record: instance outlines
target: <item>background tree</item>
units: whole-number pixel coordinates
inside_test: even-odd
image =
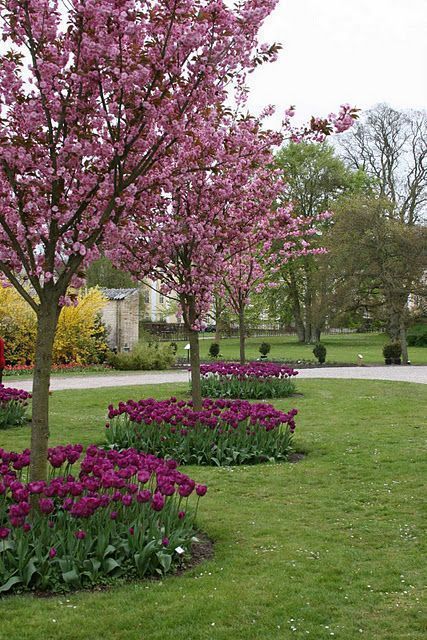
[[[425,289],[422,277],[427,265],[427,229],[420,225],[408,225],[393,216],[394,204],[383,198],[353,197],[345,199],[337,206],[331,238],[331,250],[336,270],[341,276],[336,285],[347,299],[347,309],[384,309],[391,339],[401,341],[403,362],[408,363],[406,334],[408,298],[410,294],[421,295]]]
[[[199,337],[198,333],[209,312],[216,285],[222,277],[230,253],[242,251],[246,241],[262,222],[278,191],[277,176],[267,168],[272,158],[271,147],[281,139],[277,133],[264,131],[258,119],[247,117],[236,119],[227,113],[217,111],[213,116],[214,129],[202,137],[207,143],[199,144],[187,172],[170,181],[170,192],[164,194],[162,203],[157,206],[148,221],[135,210],[122,250],[122,262],[129,265],[135,275],[145,272],[161,282],[163,293],[176,297],[180,304],[185,327],[189,335],[192,394],[194,407],[201,408]],[[206,130],[212,125],[206,121]]]
[[[328,210],[345,191],[358,188],[364,181],[363,174],[352,174],[335,154],[333,148],[326,143],[320,144],[302,142],[298,144],[292,143],[281,149],[275,159],[275,164],[282,172],[287,186],[282,195],[282,201],[292,201],[295,216],[304,220],[306,225],[313,233],[310,239],[310,246],[314,248],[324,247],[327,242],[327,236],[330,225],[329,215],[319,219],[319,214]],[[277,287],[268,296],[273,307],[280,310],[282,317],[293,317],[299,342],[314,343],[319,341],[320,335],[330,311],[331,282],[333,277],[327,256],[306,254],[298,259],[283,263],[275,278]]]
[[[127,272],[116,269],[110,260],[107,257],[103,256],[96,260],[88,267],[86,277],[86,286],[89,288],[97,286],[108,288],[131,288],[135,287],[135,282]]]
[[[390,214],[406,224],[413,225],[426,217],[427,195],[427,112],[417,111],[398,111],[385,104],[381,104],[366,112],[354,128],[339,139],[339,151],[349,168],[360,169],[373,179],[379,196],[387,198],[394,206]]]

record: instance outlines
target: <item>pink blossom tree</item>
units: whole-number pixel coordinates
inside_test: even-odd
[[[276,192],[277,175],[266,167],[272,160],[272,144],[280,144],[281,136],[273,132],[263,131],[258,120],[250,117],[236,120],[226,112],[212,112],[197,132],[198,144],[192,144],[193,156],[186,172],[180,171],[169,183],[169,188],[158,201],[152,215],[148,217],[135,210],[121,242],[119,264],[126,264],[136,278],[147,274],[161,282],[162,293],[174,297],[179,301],[185,326],[189,335],[193,402],[195,407],[201,408],[199,337],[198,332],[210,309],[214,289],[224,273],[224,262],[229,259],[231,246],[240,251],[240,245],[264,215],[265,210],[269,208]],[[179,152],[175,162],[180,165]]]
[[[48,436],[48,397],[53,341],[61,306],[69,302],[69,286],[80,286],[86,265],[98,255],[98,247],[108,240],[118,242],[130,212],[137,208],[141,218],[151,216],[169,183],[189,163],[199,142],[197,134],[209,112],[224,102],[231,91],[243,92],[245,73],[262,61],[275,56],[277,47],[258,46],[257,33],[263,20],[275,6],[275,0],[246,0],[233,7],[219,0],[67,0],[60,11],[58,0],[1,0],[0,9],[6,52],[0,55],[0,270],[33,308],[38,319],[33,390],[31,480],[46,478]]]
[[[116,258],[139,278],[149,274],[162,283],[162,292],[167,295],[176,296],[181,306],[184,323],[189,335],[193,403],[196,408],[201,408],[199,339],[198,332],[210,309],[213,293],[234,257],[258,247],[260,241],[269,242],[277,231],[287,238],[298,231],[299,221],[282,209],[274,211],[273,206],[284,186],[279,173],[271,168],[274,147],[282,143],[284,134],[265,130],[261,120],[252,117],[236,118],[226,110],[214,110],[204,113],[204,122],[200,123],[196,133],[197,139],[189,134],[191,151],[185,155],[187,169],[182,171],[182,159],[178,153],[175,159],[177,172],[164,187],[163,194],[149,218],[134,208],[132,220],[122,238],[120,253],[115,252]],[[304,135],[324,136],[315,121]],[[255,257],[251,267],[251,274],[258,273]],[[347,108],[343,108],[342,117],[347,117]],[[341,116],[334,116],[337,122],[341,122]],[[241,268],[246,269],[245,257]]]

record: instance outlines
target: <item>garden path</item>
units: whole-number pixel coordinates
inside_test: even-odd
[[[109,387],[147,385],[185,382],[189,381],[189,373],[185,371],[167,371],[163,372],[137,372],[121,373],[92,376],[53,376],[51,382],[51,390],[83,389]],[[370,367],[337,367],[300,370],[299,379],[318,378],[389,380],[427,384],[427,366],[374,366]],[[8,382],[6,377],[4,383],[8,386],[12,386],[31,391],[32,385],[32,380]]]

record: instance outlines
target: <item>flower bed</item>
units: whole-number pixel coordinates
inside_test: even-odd
[[[94,586],[120,576],[132,577],[167,573],[189,546],[194,532],[194,516],[187,512],[188,497],[192,494],[203,496],[207,486],[199,485],[178,470],[176,462],[163,460],[131,449],[120,452],[89,446],[82,460],[82,445],[68,445],[49,449],[50,474],[48,482],[27,482],[30,453],[28,449],[20,454],[0,450],[0,593],[18,589],[31,589],[55,591]],[[35,495],[38,499],[39,509],[30,507]],[[73,467],[77,467],[76,474],[72,475]]]
[[[119,403],[117,410],[110,404],[108,412],[109,421],[106,426],[106,437],[109,444],[118,448],[135,447],[165,458],[171,457],[184,464],[215,465],[219,466],[256,463],[271,460],[282,460],[287,458],[291,448],[292,435],[295,428],[294,418],[298,410],[293,409],[288,414],[277,410],[272,406],[264,403],[254,404],[240,400],[204,399],[202,411],[194,411],[191,402],[177,401],[175,397],[169,400],[159,401],[148,399]]]
[[[261,362],[254,362],[243,365],[231,362],[219,362],[201,365],[201,375],[202,395],[209,397],[224,397],[254,399],[284,397],[291,395],[295,392],[295,383],[293,379],[299,373],[290,367],[273,363]]]
[[[52,364],[52,372],[58,373],[61,372],[92,372],[107,371],[111,370],[111,366],[107,364],[90,364],[86,365],[74,362],[63,364]],[[6,365],[3,371],[3,376],[15,376],[31,374],[34,370],[34,365],[15,364],[17,365]]]
[[[0,385],[0,429],[16,426],[21,426],[26,422],[28,401],[31,397],[31,394],[26,392],[26,391],[13,388],[8,388],[1,384]]]

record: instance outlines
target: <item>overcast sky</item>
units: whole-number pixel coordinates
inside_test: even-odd
[[[291,104],[296,104],[299,115],[306,119],[313,115],[325,115],[346,101],[365,110],[379,102],[386,102],[397,108],[427,108],[427,0],[280,0],[278,7],[266,22],[261,34],[264,41],[281,41],[283,48],[275,64],[262,66],[251,77],[250,108],[254,111],[267,104],[275,104],[281,111]]]

